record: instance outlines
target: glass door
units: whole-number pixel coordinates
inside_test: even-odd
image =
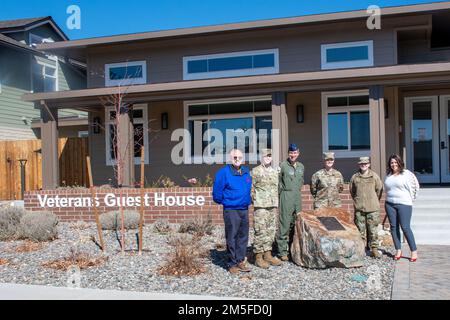
[[[439,144],[441,159],[441,183],[450,183],[450,150],[449,146],[450,138],[450,96],[441,96],[440,105],[440,144]]]
[[[407,168],[414,172],[421,183],[440,183],[440,170],[439,166],[440,150],[439,132],[438,109],[438,96],[422,97],[406,98],[406,143],[409,150],[407,158]]]

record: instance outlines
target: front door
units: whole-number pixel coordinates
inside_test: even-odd
[[[415,173],[421,183],[450,183],[449,139],[450,127],[449,113],[450,103],[450,96],[431,96],[427,97],[414,97],[405,99],[406,145],[408,149],[406,166]]]
[[[440,147],[441,165],[441,183],[450,183],[450,149],[449,145],[450,141],[450,94],[445,96],[441,96],[440,101],[440,142],[439,149]]]

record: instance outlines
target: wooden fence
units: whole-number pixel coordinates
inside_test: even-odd
[[[42,169],[41,140],[8,141],[0,141],[0,200],[17,200],[22,199],[21,190],[21,178],[20,159],[26,159],[25,172],[25,191],[38,190],[42,188]],[[88,138],[60,138],[58,142],[58,149],[60,173],[60,185],[74,186],[72,185],[85,186],[87,182],[86,163],[86,155],[88,155]]]

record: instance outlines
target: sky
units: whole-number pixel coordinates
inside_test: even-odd
[[[441,1],[401,0],[303,0],[161,0],[157,1],[151,0],[144,1],[132,0],[32,0],[1,0],[0,15],[0,20],[5,20],[44,16],[52,16],[56,22],[71,39],[76,39],[170,29],[267,19],[352,10],[365,9],[372,4],[382,7],[435,2]],[[81,24],[79,29],[68,29],[66,22],[70,15],[66,11],[70,5],[77,5],[80,9]]]

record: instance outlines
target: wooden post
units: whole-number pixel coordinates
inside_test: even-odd
[[[143,254],[142,253],[143,243],[143,233],[144,213],[144,172],[145,166],[144,168],[145,163],[145,159],[144,146],[141,146],[141,162],[140,160],[141,169],[140,188],[141,188],[140,192],[141,198],[140,215],[139,230],[139,255]]]
[[[95,193],[92,175],[90,159],[90,158],[89,154],[86,158],[88,174],[91,193],[92,201],[97,228],[99,239],[101,250],[104,251],[105,249],[102,232],[99,216],[95,201]]]

